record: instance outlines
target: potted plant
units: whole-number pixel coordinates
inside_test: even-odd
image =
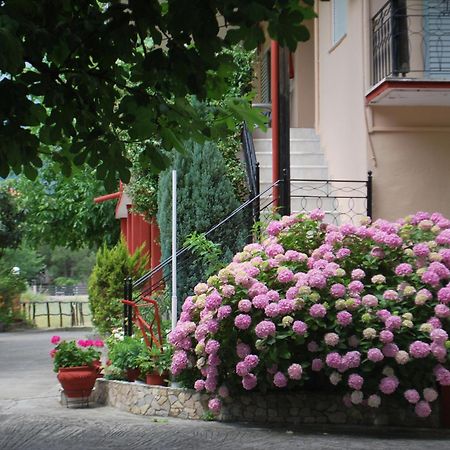
[[[109,353],[109,358],[113,366],[122,370],[126,374],[127,380],[133,382],[139,377],[139,369],[138,358],[144,346],[141,340],[134,337],[126,336],[121,340],[116,340],[110,344]]]
[[[167,380],[171,363],[172,353],[172,347],[168,344],[166,344],[161,347],[144,348],[139,356],[138,361],[141,373],[146,375],[146,383],[152,385],[167,385],[166,379]]]
[[[99,363],[101,356],[101,351],[98,349],[104,346],[103,341],[99,340],[78,340],[77,342],[74,340],[67,341],[63,340],[58,336],[53,336],[51,342],[57,346],[50,352],[53,359],[54,371],[58,373],[57,377],[64,390],[64,394],[69,398],[89,397],[100,369]]]

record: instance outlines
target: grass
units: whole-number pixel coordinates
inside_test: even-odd
[[[75,309],[77,303],[78,302],[65,300],[60,302],[48,301],[48,305],[50,316],[50,328],[65,327],[72,327],[71,308],[71,304],[76,313],[76,319],[75,326],[92,326],[91,315],[88,303],[83,302],[82,305],[83,320],[81,320],[80,313],[80,303],[78,303],[78,309]],[[37,328],[47,328],[49,327],[47,315],[47,301],[41,300],[38,302],[34,303],[35,313],[35,324]],[[26,316],[32,323],[33,313],[33,305],[26,305],[25,312]],[[60,316],[60,305],[62,315]],[[62,316],[62,323],[60,318]]]

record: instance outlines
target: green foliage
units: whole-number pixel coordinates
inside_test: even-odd
[[[28,245],[40,246],[44,243],[54,247],[58,246],[76,249],[86,247],[97,247],[106,241],[109,246],[118,241],[119,233],[119,228],[114,218],[115,202],[106,202],[99,204],[94,204],[94,198],[106,193],[103,183],[95,179],[95,171],[88,168],[76,169],[69,180],[61,172],[58,165],[45,158],[43,167],[39,169],[36,180],[34,182],[23,176],[7,180],[8,184],[17,192],[17,205],[25,212],[26,216],[23,226]]]
[[[187,143],[188,155],[184,156],[176,154],[174,158],[173,166],[177,171],[178,184],[177,189],[177,242],[182,243],[194,232],[201,233],[206,231],[230,214],[240,204],[233,193],[233,187],[227,177],[223,158],[217,148],[211,142],[201,146],[195,143]],[[163,261],[169,256],[171,251],[171,218],[172,200],[171,171],[165,171],[160,178],[158,197],[158,212],[157,219],[160,227],[162,256]],[[239,214],[225,226],[218,229],[210,239],[219,246],[225,259],[230,259],[232,254],[243,245],[248,234],[246,218],[243,214]],[[208,270],[208,263],[199,258],[184,266],[180,266],[178,270],[178,297],[181,301]]]
[[[123,312],[123,306],[120,301],[123,297],[123,291],[124,279],[129,276],[136,278],[142,275],[145,271],[145,267],[147,260],[147,256],[142,254],[142,250],[138,249],[131,257],[129,254],[125,243],[122,239],[116,246],[110,249],[104,244],[99,250],[97,254],[95,266],[89,279],[88,288],[89,300],[93,323],[101,333],[110,333],[113,328],[120,325]]]
[[[21,313],[13,311],[13,302],[20,294],[26,290],[26,286],[22,277],[11,273],[10,269],[6,269],[0,266],[0,322],[8,323],[11,322],[14,317],[19,315]]]
[[[1,259],[0,266],[9,270],[13,267],[20,267],[20,274],[23,279],[31,280],[37,277],[42,271],[44,267],[44,259],[42,255],[24,243],[22,243],[18,248],[12,249],[5,249]]]
[[[117,340],[110,346],[108,355],[113,366],[124,371],[128,369],[134,369],[139,367],[139,357],[144,349],[145,345],[140,338],[126,336],[121,340]]]
[[[235,68],[231,57],[220,50],[242,41],[246,49],[256,48],[265,38],[261,23],[267,22],[269,35],[294,51],[297,41],[309,39],[308,32],[302,21],[313,17],[313,0],[239,0],[212,0],[207,3],[200,1],[170,0],[100,1],[5,0],[0,5],[0,99],[0,176],[6,177],[11,170],[34,179],[43,162],[42,155],[47,153],[59,165],[63,174],[70,175],[73,166],[85,164],[97,169],[96,177],[112,187],[118,175],[125,182],[129,181],[131,164],[125,148],[129,142],[139,142],[143,147],[142,162],[158,171],[169,163],[154,142],[156,136],[165,150],[179,149],[183,139],[202,140],[220,134],[246,119],[261,121],[245,99],[233,99],[216,109],[214,125],[207,127],[204,120],[190,104],[188,96],[195,95],[200,99],[221,97]]]
[[[1,186],[0,189],[0,257],[6,248],[15,248],[18,246],[22,236],[21,227],[21,223],[23,220],[23,213],[18,210],[15,197],[12,196],[12,191],[5,186]]]
[[[141,374],[145,374],[149,373],[156,372],[161,375],[168,372],[171,365],[171,361],[173,353],[173,349],[171,345],[166,344],[162,346],[162,350],[156,346],[149,350],[146,345],[141,352],[138,358],[138,366],[140,370]]]
[[[188,247],[192,253],[203,261],[205,268],[204,276],[208,277],[219,270],[224,264],[222,251],[219,244],[213,242],[207,239],[204,233],[198,233],[194,232],[186,238],[183,247]]]
[[[86,347],[79,347],[75,341],[65,341],[63,340],[58,343],[55,348],[56,352],[54,354],[54,371],[58,372],[59,368],[84,366],[87,365],[92,365],[95,361],[100,360],[101,352],[92,346]]]

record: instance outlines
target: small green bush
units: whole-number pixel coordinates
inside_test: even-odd
[[[124,279],[130,276],[135,279],[144,273],[148,257],[142,253],[142,249],[138,249],[133,255],[129,255],[126,245],[123,239],[116,246],[110,249],[105,245],[99,249],[96,259],[96,263],[89,279],[88,288],[89,300],[93,323],[97,328],[100,333],[108,334],[114,328],[120,325],[123,317],[123,305],[120,300],[123,299],[123,293]]]

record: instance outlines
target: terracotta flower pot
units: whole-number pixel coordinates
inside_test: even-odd
[[[163,373],[161,376],[158,372],[153,372],[151,373],[147,373],[146,376],[146,383],[150,385],[154,385],[165,386],[168,384],[165,381],[165,379],[167,374]]]
[[[97,371],[95,367],[91,366],[80,366],[78,367],[74,367],[60,368],[57,377],[64,390],[64,394],[69,398],[76,398],[89,397],[90,394],[94,386],[97,376]]]
[[[138,378],[140,374],[140,370],[137,368],[133,368],[135,369],[127,369],[126,372],[126,376],[128,381],[130,382],[134,382]]]

